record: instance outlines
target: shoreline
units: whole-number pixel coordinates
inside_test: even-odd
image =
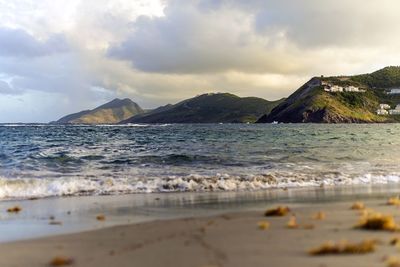
[[[96,230],[0,244],[0,266],[47,266],[53,257],[63,257],[74,261],[74,266],[143,266],[196,266],[200,267],[211,266],[315,266],[386,266],[384,258],[398,254],[398,249],[389,244],[392,238],[400,236],[396,233],[384,231],[366,231],[354,229],[359,220],[360,212],[349,208],[355,200],[347,200],[297,203],[289,202],[264,203],[264,208],[235,212],[226,211],[222,214],[187,218],[168,219],[114,226]],[[344,240],[351,242],[359,242],[373,239],[379,240],[376,251],[368,254],[320,256],[310,256],[307,251],[330,240],[338,242]],[[387,214],[394,215],[396,222],[400,222],[400,211],[398,207],[385,205],[387,199],[382,196],[377,198],[357,197],[357,201],[364,201],[366,207]],[[291,215],[283,217],[264,217],[264,211],[279,205],[289,205],[299,227],[290,230],[287,225]],[[269,229],[261,230],[257,225],[261,222],[269,222]],[[317,221],[314,216],[319,212],[323,212],[327,217]],[[177,258],[177,250],[181,252]]]
[[[255,211],[264,209],[266,205],[272,205],[276,203],[300,204],[311,205],[317,202],[321,203],[355,201],[359,198],[367,199],[383,199],[389,196],[400,194],[400,185],[389,184],[387,185],[353,186],[345,186],[314,188],[297,188],[265,190],[261,191],[184,193],[163,193],[70,197],[55,197],[31,200],[9,200],[0,202],[0,227],[2,234],[0,238],[0,244],[9,242],[42,238],[66,234],[71,234],[112,227],[116,226],[186,218],[199,218],[209,216],[217,216],[222,214]],[[21,207],[22,211],[18,213],[7,213],[6,210],[16,206]],[[103,215],[107,218],[103,222],[95,219],[99,215]]]

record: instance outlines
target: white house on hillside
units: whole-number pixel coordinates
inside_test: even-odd
[[[386,93],[389,94],[400,94],[400,89],[394,88],[395,89],[391,89],[390,92]]]
[[[344,91],[343,87],[335,85],[329,85],[331,86],[326,86],[324,89],[325,91],[330,92],[342,92]]]
[[[350,92],[360,92],[360,89],[357,87],[353,86],[349,86],[345,88],[345,91]]]
[[[379,109],[376,111],[377,115],[388,115],[389,113],[387,110],[383,109]]]
[[[380,104],[378,110],[376,111],[377,115],[387,115],[391,112],[389,111],[387,111],[391,109],[390,105],[386,104]]]
[[[392,115],[400,115],[400,104],[398,104],[395,109],[389,110],[389,114]]]
[[[380,104],[379,107],[379,109],[383,109],[387,110],[391,108],[391,106],[387,104]]]
[[[324,85],[324,90],[327,92],[366,92],[366,91],[354,86],[348,86],[344,87],[336,85],[333,85],[326,83]]]

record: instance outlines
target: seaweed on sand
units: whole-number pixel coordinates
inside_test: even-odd
[[[326,218],[326,214],[324,212],[320,211],[318,212],[311,217],[315,220],[324,220]]]
[[[64,224],[60,221],[51,220],[49,223],[49,225],[61,225]]]
[[[303,224],[303,229],[310,230],[314,229],[315,227],[315,225],[311,224],[305,224],[304,226]]]
[[[258,222],[258,228],[261,230],[265,230],[269,229],[270,225],[270,223],[266,221],[260,221],[262,222]]]
[[[20,206],[13,206],[15,207],[8,208],[7,211],[9,213],[18,213],[23,210],[22,209]]]
[[[386,266],[389,267],[400,267],[400,260],[396,257],[390,257],[384,262],[386,262]]]
[[[365,204],[362,202],[355,202],[351,207],[352,210],[364,210],[365,208]]]
[[[105,221],[106,219],[105,215],[101,214],[100,214],[96,216],[96,219],[99,221]]]
[[[290,211],[289,207],[285,206],[278,206],[277,208],[268,210],[265,212],[265,216],[283,216],[287,215]]]
[[[395,246],[399,245],[400,239],[397,237],[395,237],[390,240],[390,245]]]
[[[400,199],[397,195],[396,197],[392,197],[388,199],[387,204],[388,205],[400,206]]]
[[[370,230],[379,230],[394,231],[399,230],[399,226],[396,223],[392,215],[385,215],[378,213],[373,213],[362,217],[361,218],[359,222],[355,227],[359,229]]]
[[[68,266],[73,264],[74,263],[74,259],[65,257],[57,256],[50,261],[49,265],[52,266]]]
[[[286,226],[288,227],[286,228],[295,229],[299,227],[299,225],[297,223],[296,217],[295,216],[291,216],[291,217],[288,222]]]
[[[338,254],[364,254],[374,252],[375,250],[376,241],[372,240],[366,240],[359,243],[351,243],[346,241],[338,242],[340,243],[328,242],[318,247],[314,248],[309,251],[309,254],[315,256],[321,255]]]

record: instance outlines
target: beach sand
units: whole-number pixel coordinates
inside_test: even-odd
[[[62,235],[37,239],[0,244],[0,266],[28,266],[32,267],[47,266],[53,258],[58,256],[73,260],[73,266],[119,267],[130,266],[197,267],[242,266],[305,266],[309,267],[338,266],[387,266],[386,259],[391,256],[400,256],[400,249],[389,244],[393,237],[400,237],[400,233],[384,231],[370,231],[354,229],[360,218],[360,211],[349,209],[355,200],[308,203],[281,203],[266,204],[263,209],[196,218],[164,220],[112,227],[79,233]],[[346,255],[312,256],[308,254],[309,250],[331,240],[336,241],[346,240],[350,242],[359,242],[368,239],[380,240],[374,252],[360,255]],[[365,206],[381,213],[394,215],[397,222],[400,222],[400,208],[386,205],[386,197],[371,199],[365,198]],[[286,204],[292,209],[289,215],[282,217],[264,217],[264,210]],[[288,229],[287,224],[292,214],[295,214],[299,227],[295,229]],[[324,212],[326,219],[316,220],[313,216],[320,211]],[[270,224],[268,229],[263,230],[257,225],[265,220]]]

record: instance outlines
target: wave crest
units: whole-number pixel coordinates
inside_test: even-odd
[[[233,176],[226,174],[219,174],[214,176],[208,176],[192,175],[181,177],[176,177],[160,178],[144,180],[131,179],[127,178],[123,179],[107,178],[107,179],[70,178],[44,179],[35,178],[29,179],[14,179],[0,178],[0,199],[20,199],[39,198],[59,196],[105,195],[115,195],[137,193],[182,192],[203,192],[226,191],[251,191],[276,188],[314,187],[321,186],[349,185],[372,184],[387,184],[400,182],[400,175],[375,175],[369,174],[351,179],[342,177],[318,179],[292,178],[285,178],[270,174],[262,175],[240,176]]]

